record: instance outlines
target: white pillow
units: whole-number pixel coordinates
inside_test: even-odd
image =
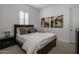
[[[18,27],[17,30],[17,35],[20,35],[20,32]]]

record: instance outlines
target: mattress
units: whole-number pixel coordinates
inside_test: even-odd
[[[50,33],[41,33],[38,32],[29,34],[22,35],[18,35],[17,38],[18,41],[22,42],[23,46],[21,47],[26,51],[28,51],[26,52],[30,54],[31,52],[31,54],[34,53],[36,53],[36,51],[40,49],[50,42],[51,41],[56,38],[56,34]]]

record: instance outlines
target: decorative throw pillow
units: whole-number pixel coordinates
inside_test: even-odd
[[[28,32],[28,28],[24,27],[20,27],[19,30],[21,35],[27,34]]]
[[[29,31],[29,33],[31,33],[35,32],[35,28],[33,27],[28,27]]]

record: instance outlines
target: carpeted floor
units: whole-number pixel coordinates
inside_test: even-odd
[[[51,49],[52,50],[48,53],[51,54],[74,54],[75,52],[75,45],[74,44],[64,43],[66,42],[57,41],[57,46],[55,48]],[[22,50],[19,46],[15,45],[1,50],[0,49],[0,54],[24,54],[26,52]]]
[[[57,46],[50,51],[49,54],[74,54],[75,52],[75,44],[71,44],[59,41],[57,42]]]

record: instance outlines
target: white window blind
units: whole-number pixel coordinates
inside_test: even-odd
[[[19,12],[20,24],[27,25],[29,22],[29,13],[21,11]]]
[[[25,13],[25,24],[27,25],[29,23],[29,19],[28,21],[29,18],[29,14],[27,13]]]

